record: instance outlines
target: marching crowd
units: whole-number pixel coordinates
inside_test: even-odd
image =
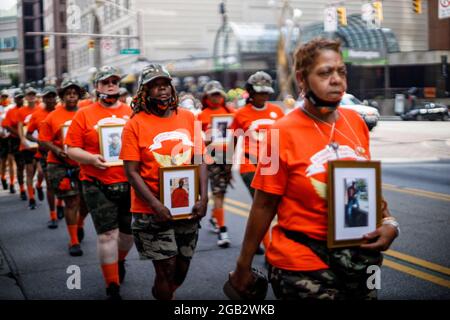
[[[285,115],[281,108],[267,101],[274,92],[271,76],[262,70],[252,74],[245,83],[247,98],[243,107],[235,108],[226,102],[227,95],[221,83],[212,79],[204,86],[201,103],[199,112],[185,108],[186,100],[180,100],[168,71],[160,64],[150,64],[141,71],[137,91],[130,101],[126,90],[120,87],[121,74],[112,66],[103,66],[96,72],[93,83],[95,94],[90,96],[77,80],[68,78],[59,87],[47,86],[39,93],[33,88],[15,90],[11,99],[7,91],[2,91],[0,101],[0,172],[3,189],[16,194],[16,176],[21,201],[28,201],[29,210],[36,210],[36,196],[42,202],[46,195],[49,211],[48,229],[58,228],[61,219],[65,220],[68,237],[68,253],[74,257],[83,255],[84,221],[90,214],[97,234],[97,251],[108,299],[120,299],[120,285],[125,280],[127,255],[134,243],[141,259],[152,260],[156,278],[150,290],[156,299],[170,300],[185,279],[197,244],[200,222],[207,213],[209,188],[213,205],[207,222],[218,235],[218,247],[227,248],[230,244],[224,211],[224,200],[227,189],[233,182],[232,163],[240,162],[240,174],[253,200],[242,248],[234,271],[230,273],[228,289],[242,299],[255,297],[254,286],[258,277],[251,267],[253,254],[265,254],[269,267],[269,279],[277,299],[317,298],[321,299],[376,298],[376,292],[365,287],[366,276],[342,271],[331,252],[316,248],[324,245],[327,235],[327,201],[324,196],[327,180],[326,168],[319,170],[316,162],[318,153],[330,160],[338,154],[339,148],[347,148],[346,160],[370,160],[369,135],[364,121],[354,111],[337,108],[346,88],[346,72],[338,41],[315,39],[300,47],[295,54],[297,82],[305,104]],[[161,175],[160,168],[194,165],[198,165],[198,197],[192,205],[191,214],[188,219],[175,219],[160,198]],[[375,231],[365,236],[366,243],[357,249],[352,248],[340,257],[361,263],[382,264],[381,251],[386,250],[399,233],[398,223],[389,213],[388,205],[383,199],[383,221]],[[214,142],[213,120],[218,116],[228,116],[232,119],[227,128],[232,133],[232,139]],[[109,136],[114,150],[105,155],[105,143],[100,129],[109,126],[121,127],[121,138]],[[242,135],[242,159],[237,159],[234,149]],[[263,171],[272,165],[276,161],[279,169],[268,174]],[[259,161],[262,153],[269,154],[270,163]],[[118,156],[118,162],[110,163],[108,156]],[[272,144],[276,144],[277,153],[271,154]],[[274,227],[270,227],[275,217],[277,221]]]

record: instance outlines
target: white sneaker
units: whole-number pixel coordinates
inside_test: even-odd
[[[220,233],[219,231],[217,245],[222,248],[226,248],[229,247],[230,243],[230,239],[227,232],[227,228],[228,227],[224,226],[220,228]]]

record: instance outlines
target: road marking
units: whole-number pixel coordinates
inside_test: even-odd
[[[391,268],[395,270],[403,272],[424,280],[431,282],[444,287],[450,288],[450,281],[441,278],[427,273],[422,271],[417,270],[413,268],[397,263],[391,260],[385,259],[384,258],[383,265]]]
[[[438,272],[446,275],[450,275],[450,268],[449,268],[433,263],[427,261],[422,259],[407,255],[403,253],[392,250],[389,250],[385,252],[388,255],[401,260],[406,261],[419,266]]]
[[[403,193],[420,196],[444,201],[450,201],[450,195],[418,189],[404,187],[388,184],[383,184],[383,189],[396,192]]]
[[[450,288],[450,281],[439,277],[395,262],[386,258],[383,263],[383,265],[402,272],[412,275],[416,277],[445,287]],[[418,258],[393,250],[388,250],[385,254],[403,261],[405,261],[418,266],[447,275],[450,275],[450,268],[445,267],[422,259]],[[233,199],[225,198],[224,209],[240,216],[248,218],[249,212],[232,206],[232,204],[245,208],[250,208],[250,206],[242,202]],[[272,226],[277,223],[273,220]]]

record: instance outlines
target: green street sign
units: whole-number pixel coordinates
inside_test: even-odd
[[[140,49],[134,48],[128,48],[126,49],[122,49],[120,50],[120,54],[140,54]]]

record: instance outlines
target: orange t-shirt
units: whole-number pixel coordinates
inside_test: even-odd
[[[94,103],[91,99],[83,99],[78,102],[78,106],[79,108],[83,108],[88,106]]]
[[[296,109],[273,124],[272,129],[278,129],[278,138],[277,131],[270,130],[267,137],[268,156],[272,159],[266,164],[259,163],[252,185],[253,188],[281,196],[281,200],[277,209],[278,224],[272,229],[272,239],[267,251],[266,256],[271,265],[283,269],[297,271],[311,271],[328,268],[309,248],[286,237],[282,229],[301,232],[314,239],[321,240],[327,240],[327,173],[328,161],[337,159],[334,151],[327,147],[331,128],[325,124],[316,122],[317,126],[322,130],[326,137],[322,135],[314,125],[314,120],[309,117],[300,109]],[[338,108],[340,116],[336,123],[335,140],[339,145],[338,151],[340,159],[355,160],[370,160],[369,141],[369,134],[366,124],[355,111]],[[365,149],[363,153],[357,154],[355,150],[359,146]],[[276,170],[270,170],[271,166]]]
[[[62,136],[63,126],[69,126],[71,122],[77,111],[78,110],[70,111],[66,110],[63,106],[49,113],[48,115],[42,123],[39,129],[39,134],[38,139],[42,141],[48,142],[52,142],[56,146],[63,149],[63,138]],[[62,162],[54,155],[52,151],[49,151],[47,159],[48,163],[62,164]],[[66,163],[72,166],[78,166],[78,163],[68,158],[64,159]]]
[[[101,154],[100,149],[99,134],[97,129],[99,124],[118,123],[125,124],[130,117],[132,112],[131,108],[127,105],[123,104],[116,108],[109,108],[103,106],[97,102],[79,110],[73,119],[68,131],[65,141],[65,144],[70,147],[78,147],[92,154]],[[93,181],[90,177],[95,178],[105,185],[127,181],[123,166],[112,166],[102,170],[90,165],[80,164],[80,180]]]
[[[234,113],[234,109],[229,111],[224,107],[219,107],[215,109],[212,109],[208,107],[202,110],[202,111],[197,117],[199,121],[201,121],[202,125],[202,129],[203,131],[207,131],[211,126],[212,116],[214,115]]]
[[[42,123],[48,115],[50,113],[47,109],[43,108],[39,108],[33,112],[27,124],[27,133],[34,135],[38,134],[37,135],[36,138],[38,138],[38,135],[39,129]],[[41,153],[38,148],[38,150],[35,155],[36,158],[42,158],[42,154]]]
[[[248,104],[236,112],[233,122],[229,128],[235,130],[242,129],[244,132],[243,148],[244,154],[241,160],[240,171],[242,173],[255,172],[257,163],[248,159],[248,155],[257,160],[259,155],[260,144],[264,141],[265,135],[267,131],[276,120],[284,116],[284,114],[280,107],[273,104],[267,103],[264,107],[259,109],[250,104]]]
[[[6,114],[2,124],[3,127],[10,127],[17,130],[18,129],[19,117],[19,112],[22,107],[23,109],[23,106],[19,107],[15,106],[9,110]],[[17,138],[19,137],[15,134],[11,132],[11,137],[13,137]]]
[[[172,192],[171,199],[172,208],[176,208],[187,207],[189,204],[189,196],[187,191],[183,188],[177,188]]]
[[[177,113],[173,112],[169,117],[165,118],[143,112],[137,114],[127,122],[122,134],[122,147],[120,155],[120,159],[127,161],[135,161],[140,162],[139,170],[141,176],[155,197],[160,198],[160,189],[159,168],[174,165],[192,164],[194,155],[200,155],[204,153],[204,144],[201,135],[201,130],[200,126],[195,126],[195,120],[194,116],[190,111],[178,108]],[[131,212],[151,214],[153,211],[147,203],[137,196],[133,187],[132,189],[131,196]]]
[[[21,107],[17,115],[19,124],[20,123],[22,123],[23,128],[25,129],[26,125],[27,127],[28,125],[33,113],[39,110],[43,110],[40,104],[36,103],[34,107],[32,109],[28,106]],[[29,147],[25,146],[21,143],[19,149],[21,151],[23,150],[30,149]],[[31,148],[34,149],[36,148]]]

